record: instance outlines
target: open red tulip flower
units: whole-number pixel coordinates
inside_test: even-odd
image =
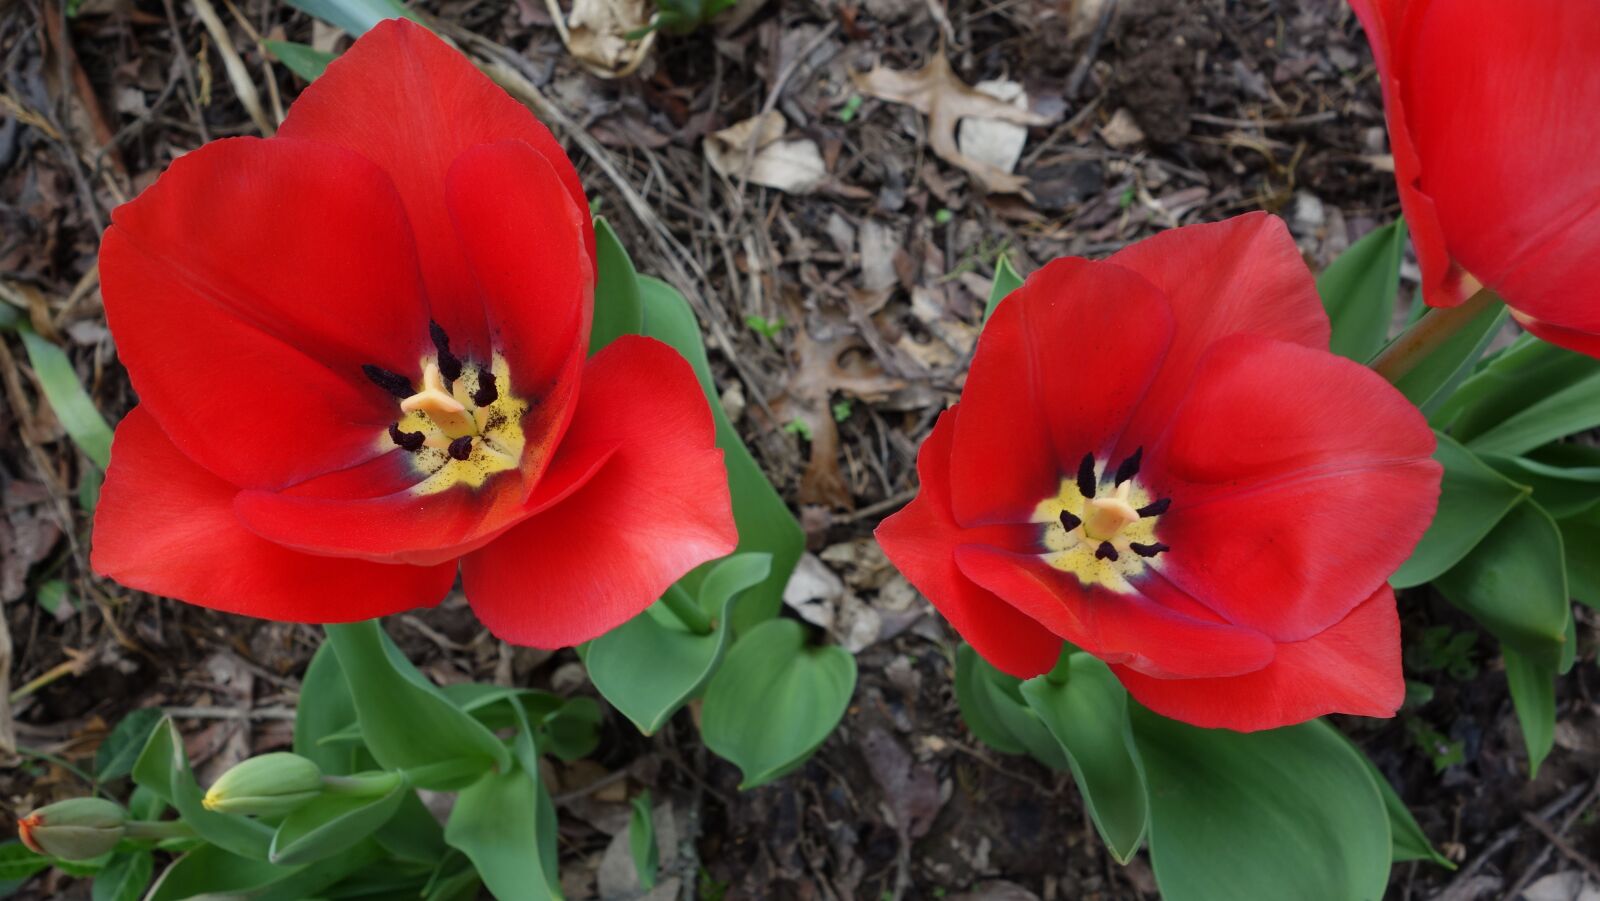
[[[1371,42],[1381,80],[1400,199],[1422,269],[1425,300],[1438,308],[1458,305],[1482,283],[1509,304],[1520,324],[1543,339],[1600,358],[1600,168],[1593,157],[1600,138],[1600,7],[1590,0],[1350,0]]]
[[[1329,326],[1309,273],[1280,219],[1254,213],[1220,223],[1174,229],[1128,247],[1103,262],[1062,258],[1042,268],[998,307],[981,336],[960,403],[943,413],[919,453],[920,494],[876,532],[887,555],[983,657],[1004,672],[1027,679],[1050,670],[1064,641],[1106,661],[1135,698],[1158,713],[1196,725],[1248,731],[1297,723],[1331,711],[1389,717],[1404,697],[1395,595],[1386,583],[1426,530],[1437,502],[1442,468],[1430,458],[1435,441],[1421,414],[1373,371],[1328,352]]]
[[[217,609],[277,620],[323,623],[358,620],[439,602],[460,572],[466,597],[491,632],[515,643],[555,648],[591,639],[639,613],[695,564],[732,552],[736,539],[725,472],[705,398],[689,365],[670,347],[645,337],[622,337],[589,358],[595,270],[594,235],[577,173],[547,129],[446,44],[412,22],[389,21],[370,30],[303,93],[275,138],[218,140],[180,158],[147,192],[116,210],[99,258],[107,317],[140,403],[119,426],[93,532],[93,567],[127,586]]]

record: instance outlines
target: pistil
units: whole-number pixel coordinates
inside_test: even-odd
[[[424,371],[422,390],[401,401],[401,409],[406,413],[422,412],[447,436],[453,439],[474,435],[477,430],[476,425],[463,404],[454,398],[446,388],[439,364],[429,362]]]
[[[1112,539],[1126,526],[1141,519],[1140,515],[1130,502],[1132,484],[1131,480],[1120,482],[1112,495],[1087,499],[1083,519],[1083,530],[1089,538],[1103,542]]]

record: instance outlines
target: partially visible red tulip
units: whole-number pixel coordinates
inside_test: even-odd
[[[1330,712],[1390,717],[1404,698],[1398,617],[1387,579],[1408,556],[1434,515],[1441,475],[1432,434],[1420,413],[1373,371],[1328,352],[1329,326],[1309,272],[1280,219],[1254,213],[1216,224],[1177,228],[1131,246],[1102,262],[1063,258],[1042,268],[1001,304],[982,333],[961,402],[942,415],[919,453],[920,494],[876,532],[886,554],[985,659],[1023,679],[1051,669],[1063,639],[1106,661],[1135,698],[1161,714],[1197,725],[1247,731],[1293,724]]]
[[[593,638],[637,614],[694,565],[732,551],[736,539],[725,472],[704,396],[689,365],[666,344],[627,336],[588,358],[595,275],[593,231],[577,173],[547,129],[443,42],[412,22],[390,21],[373,28],[299,97],[277,138],[217,140],[177,160],[153,187],[115,212],[99,260],[108,321],[141,403],[119,426],[96,520],[92,558],[96,570],[129,586],[229,612],[299,622],[348,622],[439,602],[461,568],[467,599],[492,633],[517,643],[556,648]]]
[[[1351,0],[1372,45],[1381,80],[1401,203],[1421,263],[1425,300],[1434,307],[1460,304],[1480,283],[1501,296],[1524,326],[1547,341],[1600,357],[1600,167],[1594,164],[1600,140],[1600,2],[1584,0]]]

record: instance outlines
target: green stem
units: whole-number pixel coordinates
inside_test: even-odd
[[[402,773],[386,771],[345,776],[337,775],[323,775],[322,780],[326,794],[356,797],[379,797],[387,794],[406,778]]]
[[[1396,383],[1487,308],[1498,301],[1497,295],[1485,288],[1479,290],[1465,301],[1455,307],[1431,309],[1382,350],[1370,363],[1372,369],[1391,383]]]
[[[666,606],[682,623],[690,631],[700,635],[710,634],[713,630],[711,621],[695,600],[679,585],[675,584],[668,588],[661,600]]]
[[[1070,666],[1071,658],[1077,649],[1069,643],[1063,642],[1062,649],[1055,665],[1045,675],[1046,680],[1052,684],[1060,686],[1064,686],[1068,683],[1070,675]]]
[[[193,828],[181,820],[159,821],[136,821],[125,822],[126,837],[130,839],[159,840],[174,838],[192,838],[197,836]]]

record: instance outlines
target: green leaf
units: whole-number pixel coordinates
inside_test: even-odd
[[[408,9],[398,0],[288,0],[290,5],[339,28],[354,37],[359,36],[384,19],[403,17],[425,25],[419,17]]]
[[[634,862],[640,885],[646,891],[654,888],[659,864],[659,853],[652,816],[651,794],[647,790],[632,799],[629,826],[630,851]]]
[[[744,591],[731,616],[736,636],[775,615],[781,607],[782,592],[804,549],[804,532],[743,443],[722,408],[695,316],[685,299],[667,283],[644,275],[638,279],[644,314],[643,333],[673,346],[691,363],[706,394],[716,425],[716,443],[724,452],[739,538],[737,552],[767,553],[771,556],[770,572],[763,582]],[[679,582],[692,596],[699,596],[699,583],[709,575],[711,564],[702,565]]]
[[[1527,409],[1530,399],[1547,398],[1582,381],[1600,371],[1600,361],[1539,340],[1530,335],[1524,335],[1507,348],[1484,362],[1438,409],[1432,419],[1459,439],[1468,443]]]
[[[129,774],[155,729],[162,721],[164,715],[160,709],[151,707],[135,710],[126,715],[108,735],[95,752],[95,774],[98,780],[105,782],[120,778]]]
[[[1407,232],[1404,220],[1398,219],[1367,234],[1334,260],[1317,279],[1316,286],[1332,325],[1330,351],[1365,364],[1380,349],[1393,319],[1401,263]]]
[[[637,274],[627,253],[604,217],[596,217],[594,221],[598,270],[598,279],[594,293],[593,322],[589,350],[593,354],[622,335],[639,334],[642,328],[643,316]]]
[[[1553,393],[1542,396],[1532,395],[1532,400],[1517,413],[1467,441],[1467,445],[1480,452],[1514,455],[1523,453],[1553,440],[1600,426],[1600,368],[1587,376]]]
[[[590,643],[584,660],[591,680],[600,693],[643,733],[652,735],[684,704],[702,690],[720,663],[732,633],[729,622],[732,606],[743,591],[763,582],[770,572],[770,555],[749,553],[733,555],[716,562],[700,585],[698,602],[702,610],[715,621],[712,633],[703,635],[691,632],[660,603]]]
[[[240,816],[218,813],[205,808],[202,802],[203,795],[194,778],[180,735],[170,718],[165,718],[157,725],[132,770],[132,777],[137,784],[147,788],[176,808],[181,819],[212,844],[234,855],[263,861],[267,860],[272,830],[259,822]]]
[[[1021,693],[1065,752],[1074,777],[1098,832],[1117,861],[1126,864],[1140,848],[1150,818],[1142,763],[1134,744],[1128,716],[1127,693],[1105,663],[1087,653],[1071,652],[1063,681],[1056,671],[1021,683]]]
[[[293,752],[314,761],[327,775],[345,775],[355,771],[356,745],[324,742],[327,737],[336,735],[357,725],[355,705],[337,655],[331,642],[324,642],[314,654],[301,683],[295,718]]]
[[[432,865],[447,851],[441,825],[414,792],[405,792],[395,814],[374,835],[375,840],[390,858]]]
[[[1391,864],[1391,836],[1383,800],[1360,756],[1320,720],[1276,730],[1243,734],[1225,730],[1200,729],[1161,717],[1137,705],[1131,710],[1134,736],[1143,760],[1150,791],[1150,853],[1157,882],[1166,901],[1233,901],[1240,899],[1292,898],[1301,901],[1373,901],[1383,897]]]
[[[94,878],[91,889],[92,901],[138,901],[142,898],[153,876],[153,859],[150,852],[142,850],[120,853]]]
[[[337,54],[320,50],[302,43],[270,39],[263,42],[267,50],[295,74],[305,81],[310,82],[321,76],[329,63],[336,58]]]
[[[109,465],[112,441],[112,430],[85,391],[70,360],[60,347],[44,339],[25,324],[20,324],[18,330],[43,393],[63,428],[82,452],[102,470]]]
[[[1569,588],[1572,597],[1593,608],[1600,609],[1600,554],[1581,550],[1600,548],[1600,506],[1596,506],[1573,517],[1563,520],[1559,525],[1564,547],[1579,549],[1575,552],[1565,555]]]
[[[1509,317],[1509,313],[1503,305],[1491,304],[1410,371],[1396,382],[1396,386],[1409,400],[1428,413],[1452,394],[1453,389],[1465,379]]]
[[[469,856],[490,893],[500,901],[537,901],[562,897],[554,884],[555,872],[545,870],[543,855],[536,853],[541,841],[540,812],[542,784],[521,765],[505,773],[489,773],[460,793],[445,828],[446,842]]]
[[[742,790],[772,781],[801,764],[823,741],[843,717],[857,677],[854,658],[837,646],[807,647],[804,626],[791,619],[771,619],[750,630],[736,641],[707,687],[701,712],[701,733],[708,748],[738,766],[743,774]]]
[[[992,281],[991,292],[987,302],[984,317],[985,323],[991,317],[1001,301],[1007,296],[1023,284],[1023,280],[1013,267],[1007,254],[1003,253],[996,258],[994,277]]]
[[[328,793],[296,809],[285,817],[273,837],[269,855],[272,862],[282,865],[303,864],[340,854],[377,831],[395,815],[410,788],[405,779],[396,777],[392,788],[381,796],[356,796]]]
[[[1379,769],[1356,744],[1337,730],[1332,730],[1360,757],[1380,794],[1389,820],[1394,861],[1426,860],[1453,871],[1457,866],[1434,848],[1402,800]]]
[[[1558,666],[1569,609],[1561,535],[1552,519],[1534,501],[1528,500],[1514,507],[1460,563],[1434,581],[1444,596],[1512,648],[1535,661],[1552,668]]]
[[[1388,581],[1396,588],[1412,587],[1431,581],[1457,564],[1496,526],[1507,513],[1528,495],[1527,489],[1508,480],[1455,440],[1440,431],[1434,457],[1444,468],[1437,513],[1410,557]]]
[[[1039,716],[1022,698],[1020,680],[993,667],[967,643],[961,643],[956,652],[955,692],[962,716],[968,727],[980,740],[1001,753],[1029,755],[1052,769],[1067,770],[1070,766],[1064,751]]]
[[[216,845],[202,844],[181,857],[164,871],[146,897],[145,901],[175,901],[214,896],[234,896],[260,889],[294,874],[295,869],[276,866],[266,861],[233,854]]]
[[[1510,480],[1531,489],[1533,498],[1557,520],[1577,515],[1600,501],[1600,448],[1569,444],[1558,444],[1543,449],[1545,460],[1526,457],[1511,457],[1489,454],[1482,455],[1482,459]],[[1554,464],[1545,461],[1552,458],[1570,461],[1569,465]]]
[[[503,772],[511,766],[509,752],[494,734],[446,698],[444,694],[409,663],[374,621],[325,626],[348,684],[366,746],[382,769],[411,771],[438,764],[462,762],[463,769],[451,774],[425,776],[412,774],[418,787],[436,790],[456,790],[473,779],[462,772],[479,773],[492,768]]]
[[[381,861],[383,865],[404,874],[407,868],[385,858],[384,850],[378,843],[369,840],[357,843],[342,853],[290,871],[288,875],[274,882],[263,891],[251,894],[251,901],[299,901],[333,895],[332,888],[352,875]]]
[[[591,698],[579,698],[565,699],[558,708],[542,717],[536,725],[539,747],[562,761],[571,761],[586,756],[598,746],[599,738],[598,729],[603,716],[600,706]]]
[[[1539,766],[1553,747],[1556,716],[1555,686],[1556,666],[1522,655],[1506,645],[1503,650],[1506,673],[1515,710],[1529,757],[1529,779],[1536,778]]]
[[[8,882],[25,880],[49,866],[49,859],[36,853],[18,841],[13,840],[0,843],[0,881]]]

